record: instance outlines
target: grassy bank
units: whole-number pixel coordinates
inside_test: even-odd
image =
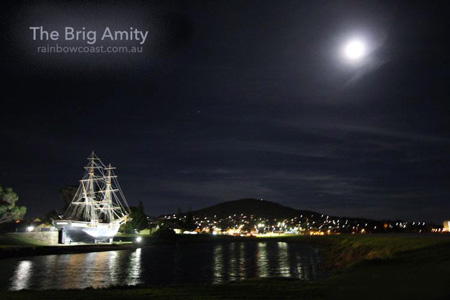
[[[1,235],[0,238],[0,248],[17,247],[31,247],[40,246],[44,246],[47,244],[40,243],[35,240],[28,237],[16,234],[7,234],[5,235]]]
[[[430,237],[415,235],[406,236],[387,235],[383,236],[370,235],[366,236],[343,236],[331,238],[332,247],[327,247],[323,253],[324,257],[324,267],[333,268],[335,275],[323,281],[323,285],[326,286],[322,299],[360,299],[362,295],[367,299],[450,299],[450,241],[448,237]]]
[[[400,253],[422,249],[431,248],[440,245],[449,245],[450,239],[446,237],[411,235],[344,235],[340,236],[330,236],[325,238],[321,237],[309,237],[309,242],[324,246],[322,253],[324,267],[338,271],[342,270],[362,261],[374,261],[394,259]]]
[[[419,236],[383,236],[369,235],[365,236],[296,237],[291,237],[283,239],[290,242],[311,243],[322,246],[325,267],[335,269],[335,274],[327,279],[309,282],[303,282],[296,280],[271,278],[247,280],[242,282],[213,285],[175,285],[139,287],[135,288],[89,289],[85,290],[0,292],[0,299],[100,299],[232,299],[396,299],[450,299],[450,241],[445,238],[434,238]]]

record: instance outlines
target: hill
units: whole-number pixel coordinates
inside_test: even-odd
[[[243,214],[248,216],[252,215],[272,219],[280,219],[298,217],[302,215],[311,217],[309,216],[313,215],[315,219],[321,215],[316,212],[291,208],[274,202],[264,200],[250,199],[242,199],[225,202],[192,212],[194,216],[204,217],[212,217],[215,215],[218,217],[225,217],[236,214],[237,215]]]

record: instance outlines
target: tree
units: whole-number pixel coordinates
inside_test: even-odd
[[[0,224],[14,220],[19,220],[23,219],[23,218],[26,213],[26,206],[16,206],[16,203],[19,199],[17,194],[10,188],[3,189],[0,185]]]
[[[55,210],[51,210],[44,216],[43,216],[41,220],[45,223],[50,224],[52,224],[52,220],[56,220],[59,219],[59,215],[57,211]]]
[[[196,224],[195,223],[194,218],[191,207],[189,206],[188,212],[187,212],[184,225],[186,229],[190,230],[194,230],[196,228]]]
[[[130,208],[130,213],[129,217],[131,220],[124,224],[122,226],[121,230],[124,231],[128,233],[134,233],[136,229],[138,232],[148,227],[147,215],[145,214],[143,204],[141,200],[136,208],[132,206]]]
[[[66,211],[73,199],[77,191],[78,187],[73,185],[68,185],[60,189],[60,196],[64,203],[64,205],[62,209],[63,212]]]

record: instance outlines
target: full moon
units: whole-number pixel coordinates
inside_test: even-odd
[[[362,41],[358,40],[352,40],[346,44],[344,49],[344,53],[346,57],[347,58],[354,61],[359,60],[366,54],[366,49],[365,45]]]

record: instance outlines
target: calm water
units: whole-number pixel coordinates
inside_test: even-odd
[[[157,246],[133,250],[100,252],[81,254],[52,255],[9,259],[1,259],[0,288],[4,290],[37,289],[61,289],[94,287],[95,288],[116,285],[158,284],[191,282],[204,283],[215,283],[259,277],[289,277],[309,280],[324,277],[325,274],[318,269],[319,258],[317,249],[306,245],[281,242],[249,242],[219,243],[207,243],[176,246]]]

